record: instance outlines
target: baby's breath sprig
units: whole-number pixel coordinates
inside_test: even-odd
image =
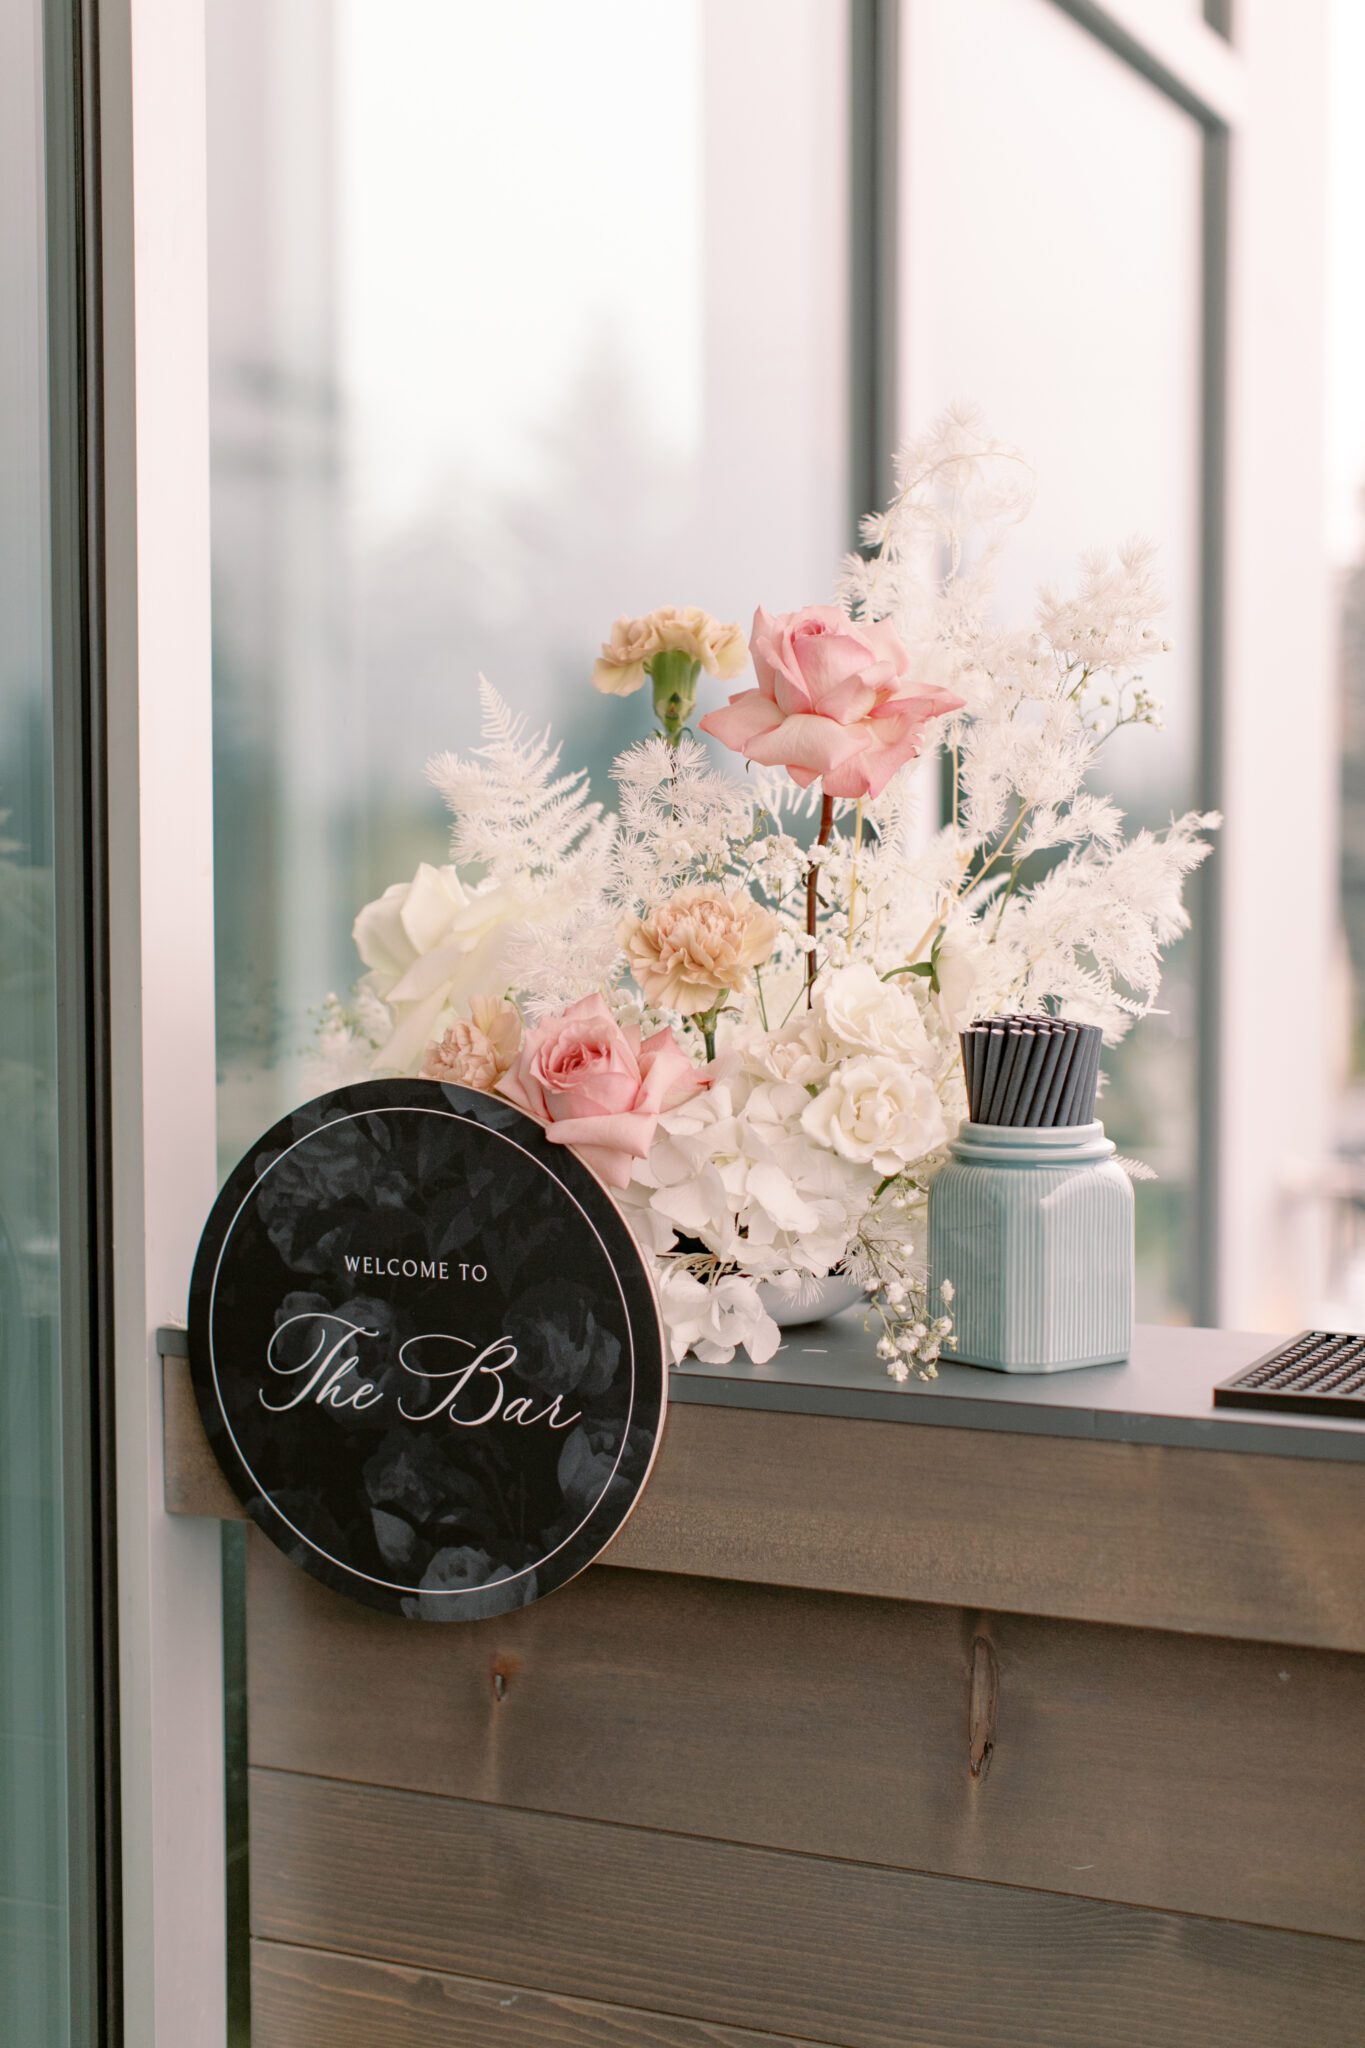
[[[885,1362],[889,1377],[903,1384],[912,1373],[928,1382],[936,1378],[942,1350],[957,1348],[953,1319],[948,1312],[954,1293],[952,1282],[944,1279],[937,1292],[944,1312],[933,1316],[926,1282],[908,1283],[894,1280],[870,1299],[870,1311],[866,1324],[869,1332],[877,1326],[874,1317],[880,1321],[881,1332],[876,1345],[877,1356]]]
[[[914,1249],[908,1239],[877,1230],[866,1223],[857,1235],[855,1255],[848,1262],[867,1288],[868,1300],[864,1329],[877,1334],[876,1351],[891,1378],[903,1384],[913,1373],[923,1380],[934,1380],[943,1351],[957,1348],[952,1316],[948,1312],[955,1294],[951,1280],[941,1282],[934,1305],[927,1280],[914,1274],[908,1266]],[[922,1191],[917,1189],[892,1200],[897,1208],[911,1206]]]

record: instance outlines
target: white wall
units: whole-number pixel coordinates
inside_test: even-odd
[[[165,1514],[157,1325],[183,1315],[197,1233],[215,1192],[212,833],[203,19],[195,0],[102,0],[99,10],[104,327],[112,1109],[121,1838],[125,2032],[129,2048],[219,2048],[224,2038],[225,1961],[220,1529],[216,1523],[174,1519]]]

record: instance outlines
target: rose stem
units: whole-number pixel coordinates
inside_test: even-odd
[[[812,941],[816,939],[817,925],[818,878],[818,863],[813,857],[808,867],[807,884],[807,932]],[[820,822],[815,846],[820,849],[828,844],[832,832],[834,800],[830,795],[822,795]],[[807,1006],[811,1004],[817,969],[813,943],[807,958],[806,992]]]

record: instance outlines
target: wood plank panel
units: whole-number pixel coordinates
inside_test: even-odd
[[[1359,2048],[1359,2017],[1365,1998],[1365,1949],[1361,1945],[992,1885],[976,1884],[417,1795],[262,1771],[253,1773],[253,1918],[261,1938],[492,1980],[575,1999],[621,2004],[847,2048],[1191,2048]]]
[[[251,1759],[264,1766],[860,1860],[1365,1938],[1365,1865],[1358,1840],[1365,1793],[1365,1658],[1006,1616],[979,1622],[957,1610],[633,1572],[591,1571],[550,1600],[476,1628],[415,1628],[340,1599],[297,1572],[253,1532],[249,1607]],[[968,1727],[973,1658],[995,1692],[993,1726]]]
[[[611,1564],[987,1609],[1365,1651],[1365,1465],[702,1407],[675,1408],[649,1490],[609,1554]]]
[[[605,1561],[614,1566],[1365,1652],[1365,1465],[694,1406],[675,1406],[649,1489]],[[192,1400],[186,1360],[164,1360],[168,1509],[225,1516],[242,1515],[213,1462]]]
[[[405,1968],[357,1957],[257,1941],[252,1944],[252,2048],[805,2048],[793,2039],[615,2005],[565,1998],[443,1973]]]

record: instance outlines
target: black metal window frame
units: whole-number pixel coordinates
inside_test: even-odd
[[[102,565],[103,533],[96,0],[43,0],[43,108],[48,351],[49,535],[52,672],[59,1138],[60,1328],[67,1575],[66,1615],[69,1930],[72,2040],[116,2048],[123,2038],[119,1927],[118,1735],[112,1395],[108,959]]]

